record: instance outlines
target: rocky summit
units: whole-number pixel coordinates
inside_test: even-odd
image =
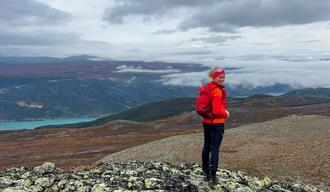
[[[277,192],[285,192],[289,191],[300,192],[317,192],[321,191],[314,186],[301,183],[293,183],[281,181],[273,181],[268,178],[257,178],[240,171],[232,171],[221,169],[217,172],[218,180],[218,184],[211,184],[204,180],[202,169],[199,164],[193,163],[184,163],[176,165],[165,162],[143,161],[134,161],[123,163],[100,163],[94,166],[79,171],[71,169],[65,171],[55,168],[55,164],[46,162],[40,166],[34,167],[28,167],[10,168],[0,173],[0,190],[4,192],[47,191],[79,191],[83,192],[96,191],[171,191],[195,191],[252,192],[257,191],[268,192],[272,191]]]

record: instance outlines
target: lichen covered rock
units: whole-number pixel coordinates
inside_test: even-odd
[[[204,181],[203,173],[201,168],[198,164],[190,163],[184,163],[177,165],[164,162],[142,161],[134,161],[125,163],[99,164],[93,168],[82,171],[69,170],[65,172],[56,172],[55,165],[51,163],[44,163],[43,165],[33,168],[29,167],[11,168],[6,170],[0,174],[0,191],[10,192],[29,191],[73,191],[92,192],[115,191],[184,191],[195,191],[252,192],[256,191],[271,192],[284,192],[288,191],[303,192],[318,192],[322,191],[311,185],[292,183],[281,181],[273,181],[268,178],[257,178],[240,171],[232,171],[221,169],[217,172],[219,183],[214,185]]]

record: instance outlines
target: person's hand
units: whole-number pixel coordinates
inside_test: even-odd
[[[227,114],[228,115],[227,117],[228,119],[230,115],[229,111],[225,110],[225,111]]]

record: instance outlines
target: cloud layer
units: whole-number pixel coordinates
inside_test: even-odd
[[[206,28],[211,31],[222,32],[234,32],[239,27],[247,27],[251,26],[256,27],[279,26],[311,23],[319,21],[327,21],[329,18],[329,0],[312,1],[308,0],[248,0],[244,1],[238,0],[227,1],[223,0],[197,0],[191,1],[185,0],[181,1],[171,0],[155,0],[151,1],[143,0],[139,1],[131,0],[117,1],[117,5],[106,9],[104,13],[103,19],[107,21],[111,24],[123,24],[126,18],[140,16],[145,21],[151,21],[177,10],[188,9],[190,14],[181,19],[180,23],[177,28],[184,31],[195,28]]]
[[[69,21],[72,17],[72,15],[66,12],[53,8],[46,4],[32,0],[23,0],[25,1],[17,0],[1,0],[0,13],[0,17],[1,25],[7,26],[32,25],[46,25],[63,24]]]
[[[237,68],[235,69],[226,70],[226,79],[225,84],[234,87],[241,85],[247,88],[265,87],[274,85],[278,83],[287,84],[294,88],[323,87],[330,87],[330,66],[328,61],[310,61],[301,63],[286,61],[264,61],[258,62],[252,61],[248,62],[230,61],[232,63],[236,63],[229,66]],[[208,76],[208,71],[200,71],[202,72],[188,73],[180,73],[163,75],[159,81],[165,85],[182,86],[193,86],[198,87],[210,80]]]
[[[0,55],[37,56],[57,56],[62,57],[81,54],[87,54],[119,60],[133,60],[196,63],[210,66],[221,65],[226,68],[238,67],[240,70],[230,70],[227,77],[227,83],[232,85],[243,84],[247,86],[257,86],[270,85],[274,83],[288,83],[293,86],[326,86],[329,81],[329,33],[329,0],[312,1],[308,0],[178,0],[99,0],[92,1],[65,0],[1,0],[0,11],[1,28],[0,33]],[[117,72],[156,73],[162,75],[161,82],[165,84],[198,86],[207,79],[207,72],[183,73],[175,69],[157,70],[123,66]]]
[[[177,73],[181,71],[177,69],[162,69],[158,70],[152,69],[146,69],[141,66],[133,66],[121,65],[116,67],[116,71],[114,72],[123,73],[162,73],[166,74],[171,73]]]

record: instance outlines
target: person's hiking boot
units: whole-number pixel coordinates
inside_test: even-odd
[[[218,180],[216,175],[216,171],[212,170],[211,169],[210,180],[211,184],[213,185],[217,185],[218,184]]]
[[[210,170],[206,169],[203,169],[204,181],[208,181],[206,182],[210,181],[211,175],[210,174]]]

